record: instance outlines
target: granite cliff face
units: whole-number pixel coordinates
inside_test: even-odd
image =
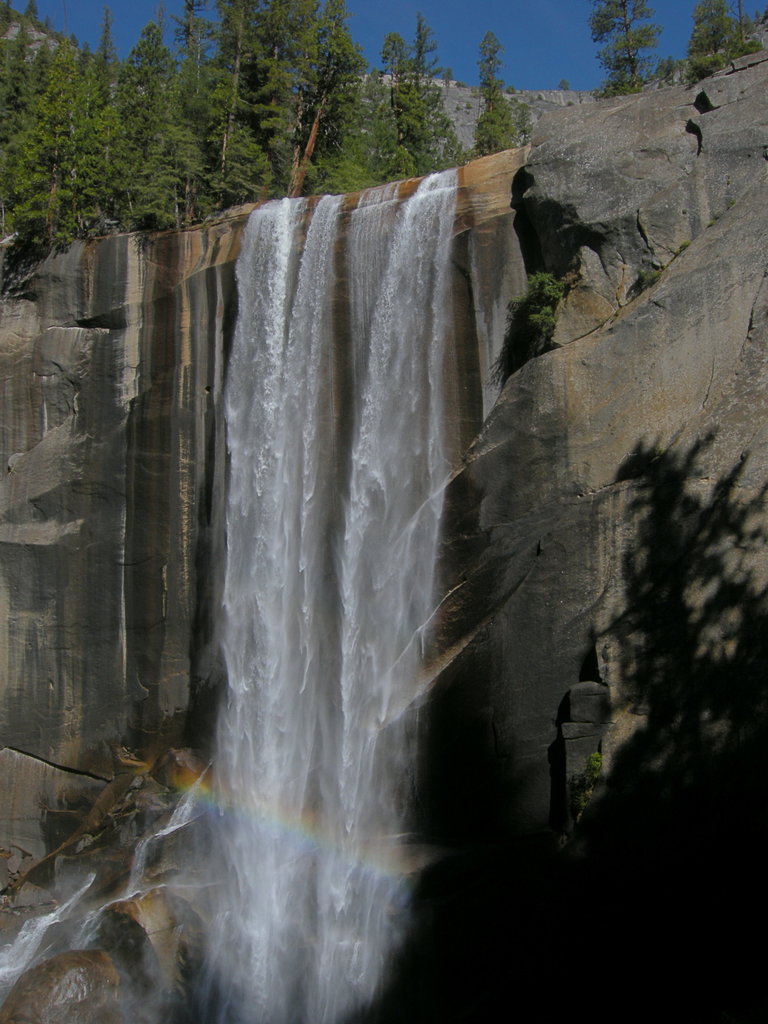
[[[501,960],[513,956],[532,987],[550,982],[544,951],[563,983],[577,987],[589,960],[573,956],[564,904],[583,922],[596,905],[605,928],[617,934],[632,914],[639,938],[625,948],[636,957],[654,926],[648,907],[674,889],[690,939],[710,925],[697,900],[716,863],[736,867],[726,838],[747,834],[739,858],[749,878],[766,831],[754,813],[766,796],[765,638],[768,345],[768,126],[765,110],[768,57],[759,53],[692,89],[678,87],[556,111],[540,120],[531,147],[474,162],[462,170],[454,257],[455,359],[449,375],[455,472],[449,488],[441,569],[442,603],[430,669],[418,792],[429,834],[442,843],[486,843],[523,835],[568,835],[593,793],[571,848],[591,867],[556,884],[535,910],[508,881],[511,853],[483,868],[491,906],[445,894],[464,890],[464,868],[428,872],[423,895],[450,941],[424,969],[449,979],[432,1011],[448,1020],[480,985],[479,1020],[502,1000]],[[226,450],[220,400],[236,300],[233,271],[246,209],[202,229],[175,234],[111,237],[52,256],[29,278],[8,280],[0,327],[3,386],[0,503],[0,740],[6,773],[0,847],[17,843],[39,859],[63,838],[42,828],[40,806],[71,814],[106,781],[154,763],[170,746],[205,744],[220,676],[214,617],[221,579]],[[534,270],[547,270],[568,282],[552,348],[524,362],[499,393],[488,377],[503,340],[507,304]],[[522,938],[469,949],[466,934],[496,934],[497,915],[521,921]],[[732,978],[738,956],[696,948],[697,963]],[[723,981],[711,1003],[717,1013],[753,1012],[729,997]],[[726,890],[715,886],[717,928],[731,927]],[[633,879],[634,893],[617,896],[618,861]],[[587,759],[598,751],[603,772],[588,776]],[[607,956],[610,971],[623,967],[618,951]]]
[[[525,166],[514,178],[512,189],[518,234],[530,268],[549,270],[569,281],[551,351],[529,361],[508,380],[452,485],[454,518],[446,541],[452,568],[444,616],[445,642],[461,652],[449,669],[437,750],[465,749],[455,769],[438,754],[434,777],[447,781],[444,811],[462,829],[470,819],[479,831],[512,826],[569,828],[563,759],[572,747],[581,767],[603,734],[609,702],[611,724],[603,742],[604,754],[643,721],[648,701],[635,699],[643,667],[631,645],[646,643],[631,624],[638,602],[665,600],[666,586],[653,598],[643,584],[641,565],[665,562],[692,576],[685,592],[685,609],[695,621],[715,582],[698,579],[697,539],[725,481],[731,481],[728,502],[758,512],[766,476],[764,390],[767,132],[762,102],[768,69],[762,54],[740,68],[690,90],[675,88],[554,113],[541,122]],[[660,528],[651,550],[644,546],[657,489],[666,492],[669,476],[680,485],[679,504],[692,507],[680,536]],[[569,719],[566,697],[575,685],[596,682],[597,720]],[[471,792],[488,770],[507,793],[490,797],[495,813]],[[762,550],[749,551],[755,595],[765,570]],[[738,627],[712,620],[703,644]],[[487,762],[477,778],[464,770],[480,751]],[[682,510],[668,508],[670,524]],[[721,573],[738,572],[725,561]],[[737,539],[723,535],[725,548]]]
[[[508,380],[451,486],[442,642],[455,654],[436,687],[426,765],[435,819],[444,835],[490,842],[507,831],[571,831],[582,814],[574,839],[560,852],[512,843],[435,870],[424,895],[437,903],[446,1014],[463,999],[473,1020],[490,1019],[513,999],[535,1008],[534,1020],[594,1012],[596,991],[620,1020],[763,1020],[767,1008],[755,952],[739,924],[746,912],[760,917],[767,907],[762,876],[768,770],[765,696],[768,559],[766,542],[768,327],[768,123],[765,110],[767,55],[759,54],[692,89],[676,88],[552,114],[539,123],[527,162],[511,186],[518,233],[529,267],[561,274],[570,284],[550,351],[529,360]],[[514,984],[499,980],[514,963]]]
[[[205,230],[145,239],[124,235],[82,245],[50,258],[3,303],[2,546],[2,735],[6,745],[52,764],[110,777],[115,742],[144,747],[165,730],[177,738],[206,641],[205,608],[217,562],[209,530],[224,477],[223,444],[215,401],[221,385],[226,332],[234,315],[233,264],[238,238],[234,218]]]

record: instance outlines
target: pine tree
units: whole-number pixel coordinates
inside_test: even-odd
[[[436,55],[437,51],[437,44],[432,31],[421,13],[417,12],[416,30],[412,47],[413,57],[413,68],[416,85],[420,87],[438,77],[442,71],[438,64]]]
[[[99,41],[96,51],[96,55],[100,61],[105,67],[110,69],[114,68],[117,63],[117,53],[113,37],[113,18],[110,8],[105,6],[103,10],[102,24]]]
[[[172,19],[176,25],[175,32],[175,39],[180,53],[186,58],[194,58],[199,66],[203,64],[207,50],[213,35],[213,30],[209,20],[201,16],[207,5],[207,0],[184,0],[183,13],[181,17],[173,15]]]
[[[33,107],[28,125],[20,137],[12,166],[14,189],[13,226],[26,241],[51,245],[69,241],[77,235],[79,218],[77,186],[78,181],[75,124],[79,103],[77,91],[77,65],[75,50],[66,41],[57,47],[52,59],[44,87]]]
[[[409,47],[398,34],[391,33],[385,38],[381,55],[385,74],[389,76],[392,137],[389,145],[390,155],[385,164],[387,177],[405,177],[423,174],[449,166],[460,159],[461,151],[450,121],[444,110],[441,90],[434,80],[441,72],[434,55],[437,49],[432,32],[422,16],[418,13],[415,39]]]
[[[476,125],[474,153],[478,156],[490,154],[516,145],[517,139],[512,111],[504,93],[504,82],[500,77],[502,45],[492,32],[487,32],[480,44],[480,56],[478,62],[480,82],[480,91],[483,102],[483,109]]]
[[[102,102],[106,103],[110,98],[118,73],[118,60],[112,32],[112,15],[109,8],[105,7],[103,11],[102,26],[98,45],[93,56],[93,73],[102,95]]]
[[[183,17],[173,17],[176,24],[175,35],[180,62],[172,93],[172,123],[170,127],[173,154],[180,186],[179,207],[181,224],[188,225],[204,216],[211,208],[211,184],[209,172],[209,129],[215,118],[212,104],[214,83],[212,66],[206,55],[213,37],[213,25],[201,15],[206,6],[205,0],[185,0]]]
[[[172,149],[172,128],[174,64],[170,53],[163,42],[160,26],[151,21],[142,31],[140,38],[122,69],[117,87],[116,104],[123,131],[120,143],[121,197],[121,219],[135,228],[169,227],[179,222],[177,168]]]
[[[383,170],[383,154],[382,137],[389,139],[389,106],[388,91],[380,80],[378,73],[366,75],[361,85],[359,99],[353,106],[343,139],[338,147],[326,149],[308,170],[307,178],[311,191],[338,194],[358,191],[386,180],[387,175]]]
[[[688,64],[686,70],[686,78],[691,84],[721,68],[729,61],[736,57],[759,49],[759,44],[752,40],[745,40],[740,22],[736,21],[730,14],[726,0],[701,0],[693,10],[693,28],[688,47]]]
[[[81,54],[77,85],[78,107],[73,125],[76,157],[75,180],[77,204],[77,234],[81,236],[106,232],[118,225],[115,197],[119,189],[121,167],[118,162],[120,131],[120,123],[109,83],[104,81],[104,67],[98,54]]]
[[[645,24],[654,15],[645,0],[593,0],[593,9],[589,19],[589,24],[593,41],[605,44],[598,52],[598,58],[607,75],[602,91],[602,95],[618,95],[639,91],[651,70],[651,59],[644,53],[656,47],[660,31],[659,26],[653,23]]]
[[[445,111],[443,101],[443,91],[436,81],[444,72],[437,62],[437,44],[432,31],[421,14],[417,13],[416,32],[412,49],[414,82],[422,108],[419,135],[414,144],[414,155],[418,175],[439,170],[460,162],[463,154],[451,122]]]
[[[211,186],[219,204],[223,206],[254,199],[269,188],[271,181],[269,164],[257,134],[256,98],[254,72],[259,57],[256,24],[259,4],[251,0],[217,0],[219,22],[217,39],[218,51],[215,63],[211,107],[215,115],[209,129],[209,142],[214,150],[214,168],[211,178]],[[264,118],[264,132],[271,130],[271,122]]]
[[[307,68],[297,90],[293,161],[289,195],[294,196],[301,194],[308,169],[316,150],[321,158],[324,153],[338,153],[352,122],[354,109],[359,102],[361,76],[365,68],[365,62],[359,47],[352,40],[346,25],[348,14],[343,0],[326,0],[322,15],[317,25],[316,64]]]
[[[218,127],[218,151],[219,177],[222,183],[226,176],[228,165],[230,140],[234,131],[240,107],[241,77],[243,58],[252,34],[252,5],[246,0],[219,0],[218,5],[220,19],[218,41],[219,62],[220,72],[215,91],[215,105],[223,114]]]
[[[6,217],[14,202],[14,169],[21,140],[31,124],[33,107],[46,85],[50,55],[48,47],[42,45],[34,55],[26,23],[22,21],[15,38],[2,44],[2,116],[0,120],[0,203],[3,231],[8,230],[10,224]]]
[[[271,170],[273,190],[280,195],[288,192],[296,161],[296,151],[308,121],[307,108],[311,101],[313,71],[319,63],[318,0],[269,0],[257,19],[256,43],[254,50],[256,58],[247,76],[255,99],[253,114],[256,138],[267,156]]]

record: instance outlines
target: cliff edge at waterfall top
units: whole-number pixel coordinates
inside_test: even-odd
[[[550,108],[535,121],[529,143],[437,174],[338,195],[243,205],[195,225],[78,238],[41,255],[6,246],[0,322],[0,465],[0,752],[5,782],[0,800],[0,1023],[381,1024],[590,1016],[606,1005],[620,1021],[758,1022],[768,1013],[759,946],[744,928],[745,907],[757,921],[768,909],[763,878],[768,783],[766,496],[768,492],[768,53],[733,58],[711,78]]]

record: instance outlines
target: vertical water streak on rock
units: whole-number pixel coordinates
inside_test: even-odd
[[[334,259],[344,207],[340,198],[325,197],[311,213],[304,202],[281,201],[253,213],[238,266],[240,313],[228,375],[226,410],[231,458],[224,636],[230,691],[219,722],[217,770],[222,805],[223,902],[213,929],[211,962],[218,989],[216,1015],[221,1024],[333,1024],[374,998],[402,930],[405,914],[404,883],[397,863],[396,834],[402,830],[408,762],[404,709],[412,700],[420,644],[412,642],[431,614],[433,568],[446,466],[441,444],[443,344],[448,313],[447,271],[455,201],[454,175],[429,178],[400,206],[386,190],[366,194],[348,217],[349,343],[352,347],[351,448],[345,455],[332,403],[334,366],[333,307]]]

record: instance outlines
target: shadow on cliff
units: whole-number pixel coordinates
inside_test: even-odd
[[[590,900],[582,901],[582,919],[601,972],[627,979],[635,1017],[655,1006],[669,1008],[668,1019],[698,1021],[765,1020],[768,1003],[762,979],[763,950],[756,934],[768,908],[765,867],[768,814],[768,601],[766,590],[766,488],[750,486],[748,460],[715,481],[707,477],[706,466],[714,441],[710,437],[680,456],[641,448],[631,472],[641,469],[631,510],[636,543],[623,559],[627,612],[609,630],[620,644],[624,710],[613,709],[617,728],[634,720],[637,727],[616,756],[603,792],[584,819],[575,844],[574,872],[583,893],[592,893],[600,917],[586,924]]]
[[[465,851],[425,872],[417,896],[420,926],[414,934],[411,964],[383,1004],[383,1020],[493,1021],[513,1019],[517,1012],[534,1021],[609,1014],[615,1020],[735,1024],[768,1020],[768,1000],[763,979],[762,927],[768,908],[765,862],[768,833],[768,607],[766,588],[766,488],[750,490],[748,461],[715,482],[704,469],[714,441],[709,438],[682,456],[642,447],[616,479],[634,481],[628,514],[634,543],[624,556],[625,610],[601,640],[619,644],[621,683],[614,682],[614,732],[627,736],[569,843],[561,850],[541,837]],[[397,1012],[398,989],[407,996]]]

